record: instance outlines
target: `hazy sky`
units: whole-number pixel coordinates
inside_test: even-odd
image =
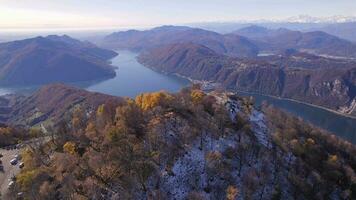
[[[0,0],[0,28],[52,28],[75,27],[81,28],[106,27],[151,26],[149,25],[172,24],[177,24],[197,22],[220,21],[253,20],[256,19],[279,19],[299,15],[309,15],[318,17],[322,17],[336,15],[356,15],[356,0]]]

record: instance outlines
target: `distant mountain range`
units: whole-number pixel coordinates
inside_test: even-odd
[[[191,42],[203,45],[208,47],[221,54],[222,54],[240,57],[245,57],[256,56],[258,52],[258,48],[249,40],[247,38],[232,34],[224,35],[214,32],[201,29],[182,26],[162,26],[150,30],[144,31],[131,30],[122,32],[113,33],[104,38],[104,40],[99,44],[103,47],[113,49],[127,49],[135,51],[140,51],[145,50],[163,45],[175,43],[182,43]]]
[[[328,24],[345,23],[356,22],[356,15],[354,16],[337,15],[325,17],[318,17],[307,15],[299,15],[297,16],[293,16],[285,18],[273,18],[255,19],[239,20],[227,22],[221,21],[223,22],[207,22],[188,24],[191,26],[197,25],[204,26],[209,25],[211,26],[215,24],[215,25],[219,25],[238,24],[261,24],[278,23],[282,23],[309,24]]]
[[[285,34],[293,31],[284,28],[276,29],[270,29],[262,26],[254,25],[250,25],[252,26],[245,27],[232,32],[232,34],[235,34],[243,36],[248,37],[251,39],[260,39],[268,37],[273,37],[278,35]]]
[[[304,53],[293,53],[283,56],[272,56],[263,58],[247,59],[232,58],[224,55],[219,54],[204,46],[196,44],[175,44],[162,47],[143,53],[139,57],[139,61],[147,66],[159,71],[173,74],[177,74],[198,80],[203,80],[220,83],[226,88],[234,90],[240,90],[289,98],[311,103],[347,113],[356,115],[355,107],[356,103],[355,99],[356,93],[356,63],[351,61],[343,61],[319,57]]]
[[[237,30],[251,26],[260,26],[265,27],[271,29],[280,29],[280,28],[293,30],[296,31],[308,32],[313,31],[322,31],[336,36],[341,38],[356,42],[356,17],[343,17],[341,16],[332,18],[328,18],[323,20],[319,18],[307,17],[300,16],[302,17],[294,17],[289,20],[266,20],[248,21],[232,22],[200,23],[190,24],[190,26],[195,27],[202,28],[208,30],[226,34]]]
[[[356,58],[356,43],[331,35],[321,31],[303,32],[290,30],[285,28],[271,29],[254,25],[243,28],[227,34],[221,34],[214,32],[201,29],[193,28],[182,26],[168,26],[158,27],[150,30],[142,31],[133,30],[113,33],[105,37],[99,44],[103,47],[113,49],[127,49],[139,52],[150,49],[169,44],[182,43],[193,43],[203,45],[209,48],[217,53],[235,57],[255,57],[260,53],[268,52],[278,54],[288,49],[293,49],[324,56],[343,57],[347,58],[351,57]]]
[[[258,46],[260,51],[265,51],[278,52],[282,51],[286,49],[295,49],[301,51],[307,51],[311,53],[327,55],[331,56],[348,57],[356,57],[356,43],[351,42],[326,33],[321,31],[306,32],[294,31],[283,28],[277,29],[269,29],[264,27],[256,26],[248,26],[250,27],[243,28],[233,32],[235,34],[244,36],[255,41],[256,46]]]
[[[356,41],[356,22],[351,22],[347,23],[339,23],[329,24],[323,27],[317,29],[315,28],[314,28],[309,29],[313,31],[318,30],[323,31],[330,34],[337,36],[341,38],[349,40],[355,43]]]
[[[112,66],[106,61],[118,54],[116,52],[99,48],[92,44],[87,42],[82,42],[65,35],[61,36],[52,35],[45,37],[39,37],[28,39],[4,43],[0,43],[0,85],[14,85],[41,84],[55,82],[66,82],[85,81],[115,76],[115,72]]]

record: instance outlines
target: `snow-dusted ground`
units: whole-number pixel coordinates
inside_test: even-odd
[[[176,159],[170,171],[163,166],[160,167],[160,171],[161,177],[159,181],[160,190],[166,193],[168,199],[183,200],[193,191],[199,191],[202,196],[206,199],[216,199],[216,191],[221,190],[217,199],[225,199],[225,188],[229,185],[235,185],[239,190],[239,195],[238,199],[244,199],[245,192],[247,191],[244,181],[252,176],[256,185],[253,190],[252,199],[270,199],[277,181],[282,185],[282,195],[283,199],[290,199],[289,184],[287,180],[287,172],[284,167],[280,173],[285,173],[284,176],[276,178],[275,163],[270,152],[272,148],[272,144],[266,123],[265,115],[260,111],[253,109],[250,114],[249,121],[260,147],[253,146],[252,139],[243,133],[235,130],[230,131],[224,136],[213,133],[205,132],[187,145],[185,145],[182,155]],[[209,174],[207,155],[212,152],[215,152],[221,155],[224,162],[228,162],[230,167],[228,171],[222,173],[227,173],[230,178],[226,179],[220,174],[213,175]],[[230,113],[231,119],[235,119],[238,112],[241,112],[242,109],[239,101],[218,97],[218,101],[227,107]],[[233,158],[227,158],[224,153],[228,148],[234,150]],[[243,157],[240,157],[241,153],[237,152],[241,145],[248,146],[242,151]],[[171,138],[176,138],[179,133],[170,132]],[[150,186],[157,185],[157,182],[153,181]]]
[[[209,180],[211,185],[215,185],[212,181],[208,179],[206,172],[206,157],[207,153],[212,152],[223,152],[229,147],[235,148],[237,144],[232,136],[224,138],[220,137],[221,138],[216,139],[207,134],[203,136],[202,145],[200,138],[196,139],[193,143],[191,147],[189,147],[184,155],[176,161],[172,169],[173,175],[163,172],[164,176],[162,182],[164,183],[163,187],[165,191],[169,191],[169,195],[174,198],[178,200],[183,199],[189,194],[193,187],[197,188],[198,190],[202,190],[207,187]],[[210,195],[206,192],[205,195],[207,197]],[[202,146],[204,148],[199,148]]]
[[[265,115],[261,112],[255,109],[253,109],[250,115],[249,119],[250,123],[251,121],[252,129],[259,143],[266,147],[270,149],[272,147],[270,135],[269,136],[267,125],[266,127]],[[237,100],[228,99],[225,104],[228,110],[229,110],[230,118],[234,121],[236,116],[240,111],[240,104]]]
[[[236,135],[232,135],[216,139],[208,135],[203,135],[203,149],[200,148],[200,138],[196,139],[192,146],[187,149],[186,153],[175,162],[172,169],[173,174],[166,172],[162,172],[163,176],[160,184],[163,191],[169,191],[167,195],[169,199],[174,199],[179,200],[186,199],[187,195],[192,191],[203,191],[199,193],[207,199],[215,199],[211,193],[204,191],[209,185],[212,187],[220,186],[222,187],[227,184],[227,180],[221,180],[219,176],[213,177],[209,177],[207,173],[207,166],[206,155],[210,152],[217,152],[222,153],[229,147],[236,149],[238,146]],[[265,168],[269,171],[267,174],[273,174],[273,167],[271,162],[267,162],[264,160],[259,160],[254,157],[251,149],[243,153],[246,155],[243,165],[240,175],[238,172],[238,163],[240,158],[236,157],[232,162],[233,170],[228,172],[233,179],[233,185],[239,186],[237,188],[242,188],[244,176],[253,169],[259,173]],[[256,198],[264,191],[264,197],[268,197],[273,189],[272,176],[268,178],[264,178],[256,176],[256,181],[259,188],[255,191]],[[264,187],[260,187],[259,183],[264,185]],[[266,183],[262,181],[262,179],[266,179]],[[238,199],[243,199],[242,196]]]
[[[267,148],[272,148],[270,134],[269,136],[267,125],[266,127],[265,115],[261,112],[254,109],[251,114],[249,119],[251,123],[252,127],[252,129],[259,143],[266,147]]]

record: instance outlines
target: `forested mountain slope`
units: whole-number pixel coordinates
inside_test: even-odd
[[[16,125],[21,125],[29,127],[42,124],[49,125],[55,125],[70,116],[73,111],[77,108],[80,107],[88,113],[92,112],[100,105],[105,103],[110,104],[117,105],[123,102],[123,98],[97,93],[89,92],[85,90],[61,84],[52,84],[43,87],[29,96],[13,95],[5,96],[1,98],[0,110],[1,122],[4,123]]]
[[[297,53],[287,54],[283,56],[274,56],[252,59],[242,59],[234,58],[219,54],[208,48],[197,44],[188,43],[186,44],[176,44],[163,46],[141,54],[138,58],[140,62],[153,69],[168,73],[177,74],[197,80],[221,83],[226,88],[234,90],[240,90],[283,97],[290,98],[326,107],[348,114],[356,115],[355,106],[356,102],[355,98],[356,94],[356,73],[355,62],[324,58],[303,53]]]
[[[16,184],[10,188],[9,198],[21,197],[29,199],[188,199],[355,199],[355,177],[356,162],[354,146],[331,135],[267,106],[263,112],[254,108],[250,100],[226,93],[217,93],[205,94],[196,87],[185,89],[176,94],[160,92],[139,95],[134,99],[129,99],[122,105],[103,104],[89,115],[79,107],[66,122],[61,124],[54,137],[38,146],[23,151],[22,156],[24,167],[16,177]]]

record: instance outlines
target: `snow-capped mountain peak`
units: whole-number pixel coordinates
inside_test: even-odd
[[[338,15],[327,17],[314,17],[307,15],[298,15],[300,16],[291,17],[284,20],[282,20],[287,22],[302,23],[340,23],[351,22],[355,22],[356,20],[356,16],[348,16]]]

